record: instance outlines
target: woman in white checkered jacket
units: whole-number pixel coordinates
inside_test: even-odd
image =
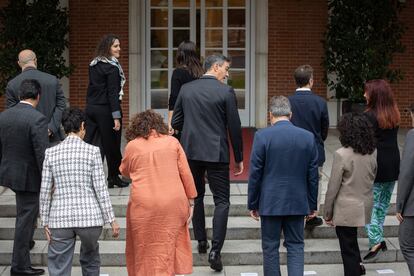
[[[70,108],[63,113],[62,123],[67,136],[62,143],[46,150],[43,166],[40,199],[40,211],[41,223],[44,228],[49,243],[48,252],[48,264],[49,276],[57,275],[62,276],[71,275],[71,269],[76,237],[78,235],[81,241],[80,260],[83,275],[100,275],[100,261],[98,240],[104,224],[111,223],[113,237],[119,237],[119,226],[115,220],[114,214],[105,180],[105,176],[99,148],[88,144],[83,141],[85,133],[85,115],[80,109]]]

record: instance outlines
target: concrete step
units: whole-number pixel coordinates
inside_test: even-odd
[[[262,252],[260,240],[227,240],[224,245],[222,252],[222,258],[224,265],[262,265]],[[338,240],[334,239],[307,239],[305,245],[305,264],[338,264],[342,263],[339,247]],[[125,266],[125,241],[100,241],[100,248],[101,262],[102,266]],[[398,238],[387,238],[388,251],[380,253],[375,262],[381,262],[385,263],[394,262],[403,262],[403,257],[399,249]],[[45,266],[47,263],[47,241],[38,241],[31,253],[31,258],[33,266],[40,265]],[[4,241],[0,241],[0,265],[9,265],[11,258],[13,241],[8,240]],[[193,253],[195,266],[208,266],[207,258],[207,254],[203,254]],[[358,240],[362,255],[366,254],[368,249],[368,240],[363,238]],[[77,241],[75,252],[74,264],[79,266],[79,251],[80,245]],[[286,249],[281,245],[281,263],[286,264]],[[196,247],[197,243],[193,241],[192,244],[193,248],[193,252],[196,252]]]
[[[257,265],[255,266],[242,265],[240,266],[225,266],[222,272],[219,273],[211,271],[210,267],[202,266],[194,267],[193,274],[190,275],[199,276],[240,276],[244,273],[257,273],[257,276],[263,276],[263,271],[262,266]],[[378,271],[391,270],[385,275],[392,276],[408,276],[409,272],[406,263],[372,263],[365,265],[366,271],[366,276],[376,276],[380,275]],[[311,275],[322,276],[343,275],[343,264],[325,265],[318,264],[320,265],[305,265],[305,271],[306,275]],[[128,274],[125,267],[119,267],[109,266],[107,267],[102,267],[100,271],[100,275],[111,276],[127,276]],[[10,267],[0,266],[0,276],[9,276]],[[72,275],[82,275],[81,268],[75,265],[72,269]],[[286,265],[282,265],[281,268],[282,275],[287,275],[287,269]],[[45,276],[48,276],[47,267],[41,267],[46,270]]]
[[[232,195],[230,198],[231,204],[229,212],[229,216],[248,216],[247,203],[247,195]],[[15,197],[14,195],[0,195],[0,217],[16,217]],[[111,200],[116,217],[125,217],[128,202],[129,198],[127,195],[112,195]],[[214,203],[212,195],[206,195],[204,200],[205,206],[205,210],[206,216],[212,216],[214,209]],[[393,194],[390,207],[388,211],[388,215],[395,215],[395,205],[396,199]],[[324,207],[322,203],[320,211],[320,214],[323,214]]]
[[[247,239],[260,239],[260,223],[255,221],[249,217],[245,216],[243,217],[229,217],[226,239],[228,240]],[[321,239],[336,238],[335,228],[325,225],[311,229],[305,229],[305,238]],[[7,217],[9,218],[0,218],[0,240],[13,240],[15,231],[15,218]],[[387,216],[385,220],[384,231],[384,235],[387,237],[398,237],[398,229],[399,223],[395,217],[396,216]],[[119,240],[125,240],[126,228],[126,218],[117,218],[117,220],[121,228]],[[105,225],[101,238],[103,240],[113,240],[111,230],[109,225]],[[207,234],[210,240],[212,236],[212,218],[207,216],[206,220]],[[36,229],[35,234],[35,240],[44,240],[45,237],[42,229]],[[363,227],[361,227],[358,232],[360,237],[366,237],[365,231]],[[190,230],[191,236],[193,236],[193,232]]]

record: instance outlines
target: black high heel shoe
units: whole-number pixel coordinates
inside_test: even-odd
[[[366,270],[363,264],[360,264],[360,275],[366,275]]]
[[[376,250],[372,251],[371,252],[371,248],[368,254],[362,259],[366,260],[369,260],[373,258],[378,254],[380,250],[385,251],[387,250],[387,246],[385,241],[383,241],[380,243],[380,247],[379,245]]]

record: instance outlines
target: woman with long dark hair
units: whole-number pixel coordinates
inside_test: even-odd
[[[119,167],[121,163],[122,156],[120,151],[122,126],[122,115],[121,102],[123,94],[123,87],[126,81],[124,73],[118,59],[120,56],[120,45],[119,38],[111,33],[102,38],[97,47],[95,57],[91,62],[89,66],[89,83],[87,93],[87,98],[86,113],[87,117],[85,142],[101,147],[100,148],[102,159],[106,157],[108,168],[108,187],[112,189],[115,185],[119,187],[127,187],[128,183],[119,178]]]
[[[174,109],[174,106],[180,91],[182,85],[188,82],[192,81],[201,77],[204,73],[201,63],[197,55],[196,50],[196,46],[194,42],[186,40],[186,41],[181,42],[177,50],[176,59],[176,68],[173,72],[171,80],[171,91],[169,99],[168,126],[170,135],[174,134],[174,130],[171,126],[171,121]],[[179,138],[179,134],[176,133],[175,137]]]
[[[335,152],[332,167],[331,174],[325,199],[324,219],[328,225],[335,226],[336,233],[339,240],[344,269],[344,276],[356,276],[365,274],[365,269],[361,262],[361,258],[357,238],[357,228],[365,225],[370,222],[373,202],[372,190],[377,168],[374,131],[372,125],[367,117],[362,114],[347,113],[341,119],[338,125],[340,135],[339,139],[341,143],[342,147]]]
[[[397,136],[400,120],[400,114],[390,86],[385,80],[379,79],[367,81],[364,89],[365,93],[364,95],[367,101],[367,109],[365,113],[367,115],[374,127],[377,143],[377,159],[378,167],[374,185],[374,205],[372,211],[371,222],[365,226],[369,240],[370,252],[363,258],[366,260],[374,258],[380,250],[385,251],[387,248],[384,238],[383,231],[383,225],[390,203],[391,196],[394,188],[395,182],[398,178],[400,161],[400,155],[397,140]]]

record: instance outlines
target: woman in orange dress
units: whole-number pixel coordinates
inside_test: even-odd
[[[151,110],[147,110],[134,116],[126,133],[126,138],[129,142],[126,146],[120,169],[122,175],[132,179],[129,202],[127,210],[126,255],[127,267],[129,276],[171,276],[177,274],[192,274],[192,252],[188,226],[193,215],[194,199],[197,195],[192,175],[184,152],[178,140],[168,135],[168,128],[160,115]]]

